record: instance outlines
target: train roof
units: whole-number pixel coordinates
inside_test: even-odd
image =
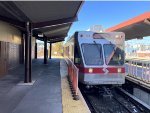
[[[68,37],[65,38],[64,44],[70,40],[78,33],[85,33],[83,32],[90,34],[96,33],[101,34],[108,33],[112,34],[110,33],[120,33],[125,34],[122,32],[101,32],[97,33],[99,32],[87,31],[76,31],[72,36]]]

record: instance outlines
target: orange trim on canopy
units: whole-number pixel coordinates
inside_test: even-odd
[[[107,32],[109,32],[121,29],[121,28],[134,24],[142,21],[148,18],[150,18],[150,11],[148,12],[147,12],[138,16],[135,17],[131,19],[121,23],[117,25],[110,28],[106,29]]]

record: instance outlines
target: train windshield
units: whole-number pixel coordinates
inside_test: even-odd
[[[104,44],[104,51],[105,55],[103,56],[105,56],[105,60],[107,65],[123,65],[124,63],[124,51],[118,47],[112,44]]]
[[[82,44],[82,49],[85,62],[86,65],[103,65],[102,51],[102,47],[101,44]]]

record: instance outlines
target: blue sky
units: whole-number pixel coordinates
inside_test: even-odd
[[[92,25],[102,25],[105,29],[111,27],[129,19],[139,15],[145,12],[150,11],[150,1],[136,1],[116,1],[117,2],[111,1],[85,1],[78,15],[78,18],[79,20],[73,24],[69,32],[69,37],[71,34],[72,36],[75,31],[86,30]]]

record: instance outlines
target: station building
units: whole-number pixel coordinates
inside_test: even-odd
[[[0,21],[0,65],[1,63],[0,70],[0,76],[3,76],[7,74],[9,70],[14,68],[18,66],[19,64],[23,64],[24,62],[25,57],[24,54],[25,45],[24,42],[25,35],[23,34],[21,30],[20,30],[14,26],[13,26],[10,24],[3,21]],[[36,41],[35,37],[32,37],[32,60],[35,56],[35,41]]]

